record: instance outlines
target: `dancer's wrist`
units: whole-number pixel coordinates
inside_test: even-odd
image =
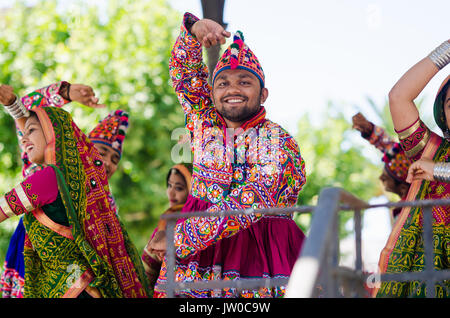
[[[450,63],[450,43],[449,41],[445,41],[439,46],[431,52],[428,56],[438,69],[440,70]]]

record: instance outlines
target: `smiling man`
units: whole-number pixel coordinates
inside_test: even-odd
[[[260,110],[262,104],[268,98],[268,92],[267,88],[263,87],[258,90],[260,83],[257,77],[244,69],[240,69],[230,70],[228,69],[223,71],[215,78],[212,99],[213,97],[213,103],[218,113],[221,114],[227,124],[227,127],[234,128],[240,127],[243,123],[256,115]]]
[[[306,181],[303,161],[297,143],[283,128],[267,119],[263,104],[268,96],[264,74],[258,59],[245,43],[243,35],[238,31],[232,43],[222,56],[213,72],[212,87],[208,84],[208,70],[202,59],[202,46],[208,47],[225,41],[231,34],[216,22],[208,19],[200,20],[186,12],[181,29],[181,33],[174,46],[170,62],[170,73],[173,85],[185,114],[186,126],[191,135],[191,147],[194,153],[192,183],[191,191],[182,212],[230,210],[253,208],[288,207],[296,204],[299,192]],[[186,218],[175,227],[176,265],[176,281],[233,280],[248,278],[288,278],[300,251],[304,235],[289,215],[284,214],[265,216],[258,214],[201,218]],[[229,288],[221,290],[184,290],[179,293],[184,297],[279,297],[284,295],[285,286],[258,289],[238,291]],[[166,281],[166,264],[164,260],[155,290],[155,297],[166,297],[162,286]]]

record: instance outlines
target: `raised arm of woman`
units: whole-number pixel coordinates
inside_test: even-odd
[[[395,130],[400,131],[409,127],[420,117],[414,101],[433,77],[446,65],[450,62],[450,40],[443,43],[429,54],[409,69],[398,81],[393,87],[389,93],[389,102],[390,110]]]

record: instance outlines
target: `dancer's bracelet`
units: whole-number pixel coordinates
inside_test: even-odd
[[[20,98],[16,96],[16,98],[13,104],[4,106],[5,108],[8,112],[14,119],[18,119],[24,117],[29,117],[30,113],[28,109],[24,106]]]
[[[436,66],[439,70],[446,66],[450,61],[450,44],[447,40],[431,52],[428,56],[431,60]]]
[[[436,162],[433,171],[433,176],[436,181],[449,183],[450,181],[450,164],[445,162]]]

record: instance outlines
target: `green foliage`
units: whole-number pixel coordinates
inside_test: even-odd
[[[361,137],[360,133],[352,128],[351,118],[346,119],[344,113],[349,109],[348,105],[340,105],[330,102],[323,116],[322,120],[313,122],[308,115],[299,120],[299,133],[297,137],[302,151],[302,155],[306,162],[307,182],[299,196],[298,205],[315,205],[321,189],[325,187],[340,187],[366,201],[376,196],[385,195],[389,201],[398,201],[398,196],[384,190],[378,178],[382,171],[381,153]],[[392,137],[396,138],[387,99],[383,105],[377,105],[372,98],[367,97],[367,103],[370,112],[365,111],[359,106],[352,107],[356,109],[353,115],[359,111],[370,121],[384,128]],[[436,128],[432,115],[420,111],[426,99],[422,98],[415,101],[423,120],[431,130]],[[307,232],[311,219],[310,214],[296,216],[297,223]],[[343,213],[341,217],[340,235],[343,237],[350,233],[344,228],[345,223],[352,217],[352,213]]]
[[[370,97],[366,97],[367,103],[370,109],[376,116],[372,118],[369,114],[362,110],[361,111],[361,107],[356,107],[368,120],[379,126],[384,128],[388,132],[395,138],[396,136],[390,112],[388,99],[387,98],[382,106],[376,104],[374,100]],[[422,97],[415,100],[415,104],[419,111],[421,119],[431,130],[435,130],[437,127],[432,113],[421,110],[426,100],[426,97]]]
[[[297,138],[306,167],[307,181],[299,196],[298,205],[316,205],[320,190],[325,187],[340,187],[360,198],[367,201],[374,196],[381,194],[381,187],[378,179],[383,165],[373,163],[364,153],[364,147],[357,147],[361,142],[360,134],[354,131],[350,122],[344,118],[343,113],[338,109],[343,109],[341,105],[329,104],[321,121],[311,121],[309,114],[301,118],[298,125],[299,131]],[[309,227],[312,215],[306,214],[295,217],[298,224],[306,231]],[[341,236],[346,236],[343,225],[352,216],[347,213],[342,215],[341,222]],[[370,147],[367,141],[365,146]]]
[[[138,249],[142,250],[150,235],[157,219],[167,206],[165,187],[166,173],[173,164],[170,157],[170,151],[175,142],[171,140],[171,132],[178,127],[183,127],[184,116],[169,81],[168,66],[170,51],[178,33],[182,17],[163,0],[116,0],[107,2],[103,8],[96,7],[95,2],[79,1],[68,5],[62,1],[39,1],[30,7],[21,2],[16,2],[13,7],[0,11],[0,83],[13,86],[17,94],[21,95],[60,80],[91,85],[102,103],[107,103],[107,109],[92,109],[75,104],[65,108],[72,113],[77,124],[87,133],[109,112],[119,108],[128,111],[130,115],[130,126],[124,144],[124,152],[119,168],[110,181],[112,191],[117,200],[120,215]],[[7,191],[21,180],[20,164],[13,120],[0,110],[0,193]],[[1,224],[0,229],[0,256],[3,260],[13,227]]]

